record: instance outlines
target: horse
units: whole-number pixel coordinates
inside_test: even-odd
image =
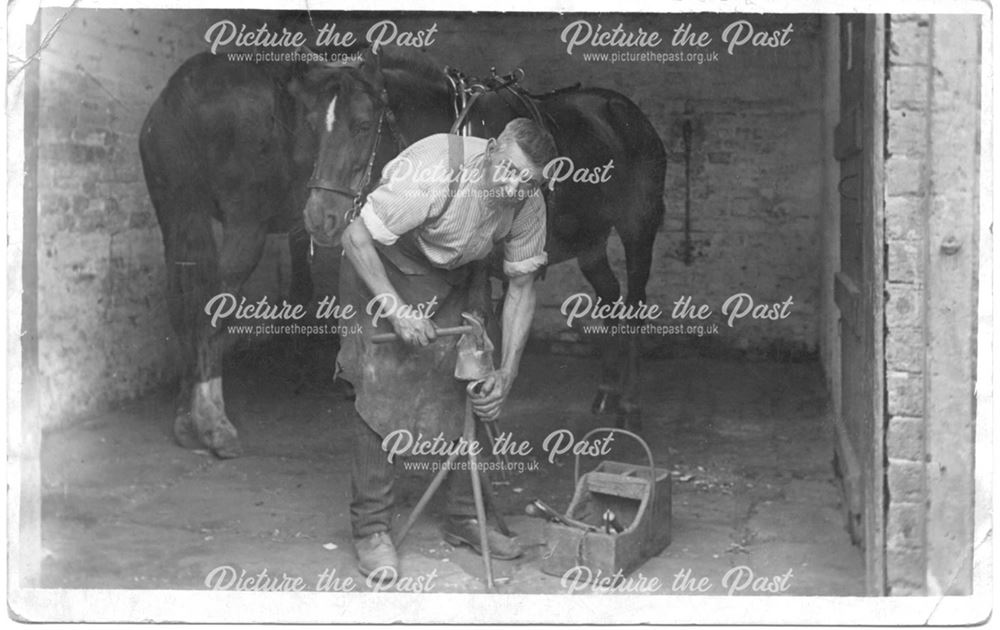
[[[613,164],[613,175],[596,184],[569,180],[546,191],[548,264],[574,259],[601,301],[610,305],[621,297],[620,287],[607,258],[607,244],[613,228],[624,243],[628,289],[623,304],[634,307],[645,301],[654,241],[664,213],[665,149],[654,127],[637,106],[623,94],[600,88],[567,89],[540,96],[529,96],[505,83],[481,94],[468,113],[479,134],[495,138],[510,119],[537,115],[553,134],[561,157],[569,157],[578,168]],[[339,63],[311,70],[304,80],[310,91],[327,110],[319,137],[319,148],[303,212],[306,229],[319,247],[336,247],[348,221],[378,178],[373,176],[408,143],[436,133],[449,133],[454,121],[453,89],[445,73],[418,54],[367,50],[356,63]],[[640,426],[638,337],[634,335],[601,337],[601,380],[591,408],[594,413],[616,413],[619,425]]]
[[[223,395],[222,357],[231,336],[225,333],[225,321],[213,326],[204,308],[214,296],[225,292],[235,296],[260,260],[267,233],[288,233],[292,267],[291,301],[305,301],[318,283],[328,280],[310,272],[308,258],[309,240],[303,226],[302,211],[306,196],[306,183],[313,169],[317,148],[318,113],[308,109],[313,100],[301,77],[308,69],[307,63],[261,64],[235,62],[205,52],[187,60],[172,76],[148,112],[139,135],[139,152],[147,186],[162,235],[166,268],[166,296],[168,315],[180,345],[181,379],[173,431],[177,442],[188,448],[207,448],[219,458],[239,457],[242,448],[237,431],[227,415]],[[221,244],[213,239],[213,219],[222,224]]]

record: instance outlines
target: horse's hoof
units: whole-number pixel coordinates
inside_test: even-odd
[[[617,428],[625,429],[633,432],[639,434],[643,433],[643,424],[640,415],[637,414],[631,415],[620,414],[616,416],[616,424]]]
[[[238,458],[243,455],[242,447],[238,441],[234,442],[234,443],[218,447],[212,448],[212,453],[220,459],[229,459]]]
[[[173,429],[174,438],[178,445],[189,450],[195,450],[205,448],[200,439],[191,414],[187,412],[182,412],[176,417]]]
[[[616,421],[618,428],[623,428],[638,433],[642,431],[642,424],[641,409],[637,404],[620,401],[616,409]]]
[[[616,428],[627,430],[637,434],[643,434],[643,425],[641,419],[638,417],[620,416],[616,416]]]
[[[622,416],[618,416],[622,425],[622,427],[634,433],[642,433],[642,416],[637,413]]]
[[[599,390],[596,395],[592,404],[592,413],[597,415],[613,413],[616,412],[619,406],[621,395],[616,392],[608,390]]]
[[[237,458],[243,455],[243,450],[237,435],[235,428],[231,427],[220,429],[214,432],[213,438],[209,446],[213,454],[220,459],[226,459]]]

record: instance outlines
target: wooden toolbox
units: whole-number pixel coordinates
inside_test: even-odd
[[[588,567],[595,580],[599,574],[606,578],[620,571],[622,576],[629,574],[644,562],[664,549],[671,541],[671,478],[669,470],[656,467],[649,447],[641,437],[626,430],[614,428],[600,428],[589,432],[583,440],[598,432],[610,432],[626,434],[639,442],[647,453],[648,465],[631,464],[604,460],[593,470],[580,476],[578,455],[575,466],[576,487],[573,498],[565,514],[564,522],[549,521],[545,528],[546,552],[542,569],[546,573],[560,577],[575,567]],[[605,531],[604,517],[606,510],[612,510],[616,520],[624,529],[619,533]]]

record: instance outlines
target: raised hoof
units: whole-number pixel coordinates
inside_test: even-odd
[[[605,390],[599,390],[594,399],[591,409],[593,414],[604,414],[617,413],[617,410],[620,405],[621,395],[617,392]]]

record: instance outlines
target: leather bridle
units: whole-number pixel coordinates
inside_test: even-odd
[[[379,95],[374,98],[382,105],[378,120],[375,139],[359,186],[355,189],[351,189],[329,179],[320,176],[317,172],[320,165],[319,155],[317,157],[312,174],[306,185],[308,189],[320,189],[352,199],[352,208],[346,216],[346,222],[350,223],[358,214],[370,190],[375,161],[382,138],[384,127],[388,126],[399,150],[406,148],[407,144],[396,123],[395,116],[389,105],[386,90],[382,89]],[[368,94],[372,96],[370,89]]]

